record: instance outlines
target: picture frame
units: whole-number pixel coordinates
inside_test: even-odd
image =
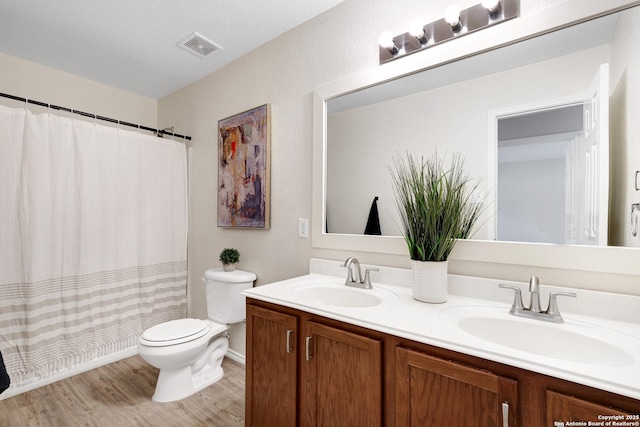
[[[218,227],[231,228],[270,229],[270,104],[265,104],[218,121]]]

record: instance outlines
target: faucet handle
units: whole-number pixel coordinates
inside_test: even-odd
[[[372,284],[370,278],[370,272],[377,272],[380,270],[377,268],[367,268],[365,271],[363,282],[365,288],[370,289],[372,288]]]
[[[510,289],[515,291],[514,298],[510,312],[513,312],[517,310],[524,310],[524,307],[522,302],[521,289],[515,286],[508,285],[504,284],[498,284],[498,288]]]
[[[557,296],[566,296],[576,298],[577,294],[573,292],[551,292],[549,296],[549,303],[548,308],[545,313],[551,315],[560,315],[559,310],[557,304]]]

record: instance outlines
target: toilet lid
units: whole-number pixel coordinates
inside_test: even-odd
[[[149,343],[149,345],[172,345],[190,341],[197,339],[205,335],[210,331],[212,327],[211,323],[198,319],[179,319],[159,324],[150,328],[143,333],[141,338]]]

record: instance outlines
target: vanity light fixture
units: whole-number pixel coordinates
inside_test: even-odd
[[[442,19],[423,25],[420,21],[412,22],[407,33],[401,34],[394,37],[388,32],[381,35],[379,41],[379,52],[380,64],[391,61],[436,45],[506,21],[515,18],[519,15],[519,0],[482,0],[479,4],[463,10],[455,6],[448,7]]]

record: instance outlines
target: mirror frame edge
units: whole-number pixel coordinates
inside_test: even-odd
[[[469,39],[472,43],[463,43],[445,50],[436,48],[390,63],[388,67],[381,66],[322,86],[313,91],[312,243],[313,248],[369,252],[392,255],[407,255],[407,249],[403,238],[396,236],[373,236],[324,233],[324,226],[326,218],[324,204],[326,189],[326,171],[324,167],[326,160],[326,101],[341,95],[384,82],[508,45],[562,28],[639,5],[640,0],[608,0],[606,7],[595,0],[568,0],[560,4],[513,20],[498,27],[490,34],[479,33]],[[460,240],[449,258],[455,260],[532,266],[617,274],[640,275],[639,248],[616,247],[612,246],[602,247],[471,240]]]

